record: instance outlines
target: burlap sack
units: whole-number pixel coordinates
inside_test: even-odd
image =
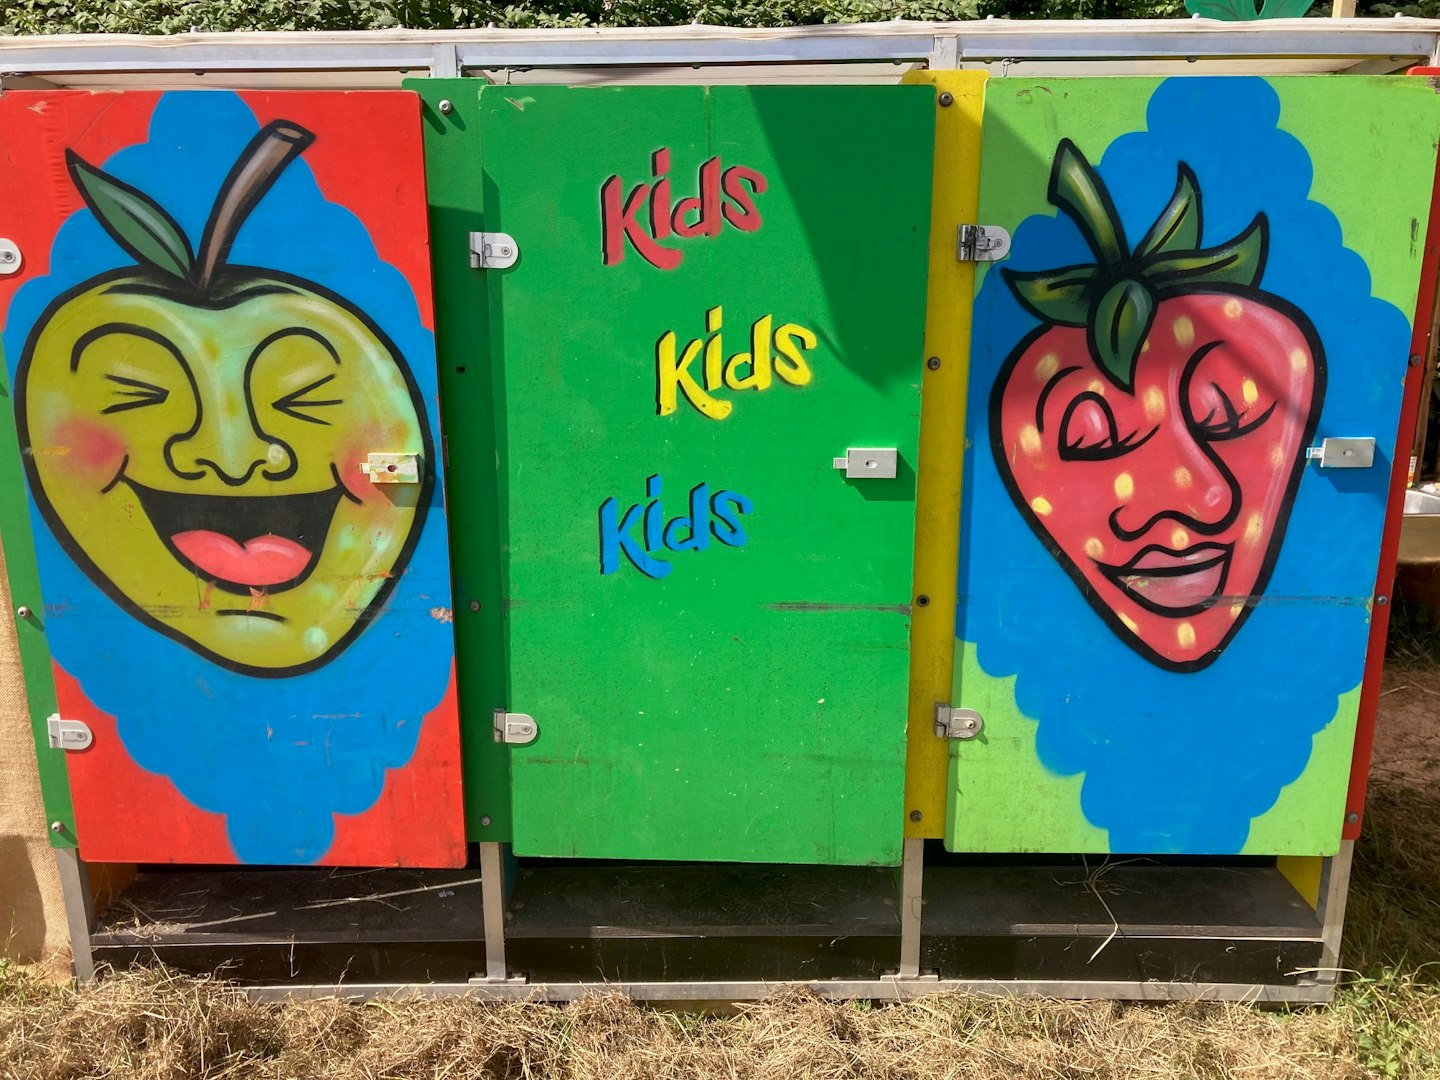
[[[57,950],[69,948],[61,890],[53,856],[49,847],[29,715],[15,631],[12,603],[3,552],[0,548],[0,955],[23,963],[52,959]]]

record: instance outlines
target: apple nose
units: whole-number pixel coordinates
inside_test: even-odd
[[[1178,527],[1203,535],[1217,535],[1234,523],[1239,509],[1239,484],[1218,457],[1211,456],[1183,426],[1178,431],[1161,429],[1132,459],[1122,459],[1130,468],[1116,477],[1115,494],[1118,505],[1109,518],[1112,530],[1123,540],[1137,540],[1163,521],[1172,521]],[[1183,549],[1187,543],[1171,543]]]
[[[246,424],[231,424],[220,430],[221,425],[202,424],[194,431],[172,437],[165,445],[165,459],[172,472],[186,480],[202,480],[208,473],[228,486],[239,487],[250,481],[257,473],[266,480],[277,481],[287,479],[295,473],[297,466],[294,451],[282,441],[265,436]]]

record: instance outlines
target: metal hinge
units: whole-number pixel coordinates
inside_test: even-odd
[[[1011,245],[1011,237],[1008,231],[1002,227],[991,225],[962,225],[957,229],[957,260],[983,262],[996,261],[1008,255]]]
[[[497,708],[494,712],[494,738],[496,742],[511,745],[528,745],[538,737],[538,727],[533,717],[526,714],[512,713]]]
[[[94,740],[92,731],[83,721],[62,719],[58,714],[53,714],[47,718],[47,729],[50,748],[72,751],[82,751],[89,748]]]
[[[508,234],[499,232],[471,232],[469,236],[470,252],[470,266],[475,269],[503,269],[514,265],[518,258],[518,246],[513,237]]]
[[[937,737],[950,739],[965,740],[973,739],[981,734],[984,728],[984,721],[980,714],[973,710],[952,707],[948,704],[940,703],[935,706],[935,733]]]

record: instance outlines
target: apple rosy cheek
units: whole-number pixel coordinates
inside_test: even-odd
[[[52,444],[73,468],[104,475],[107,479],[117,473],[128,455],[128,444],[122,436],[110,428],[85,419],[73,418],[57,423],[51,431]]]

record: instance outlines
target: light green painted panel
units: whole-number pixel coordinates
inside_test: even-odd
[[[509,708],[535,717],[539,739],[511,750],[515,851],[530,855],[894,865],[900,858],[916,456],[935,97],[927,87],[494,89],[481,91],[478,122],[485,183],[484,228],[513,235],[521,253],[515,267],[487,271],[501,479]],[[896,478],[849,479],[832,464],[849,447],[898,449]]]
[[[985,735],[953,747],[949,845],[957,850],[1332,854],[1339,840],[1374,580],[1434,172],[1440,100],[1416,78],[1253,78],[994,80],[987,87],[980,219],[1013,231],[1010,257],[989,267],[977,290],[962,524],[956,703],[985,712]],[[1374,437],[1378,460],[1370,469],[1321,469],[1304,451],[1326,437]],[[1382,162],[1387,183],[1367,182]]]

